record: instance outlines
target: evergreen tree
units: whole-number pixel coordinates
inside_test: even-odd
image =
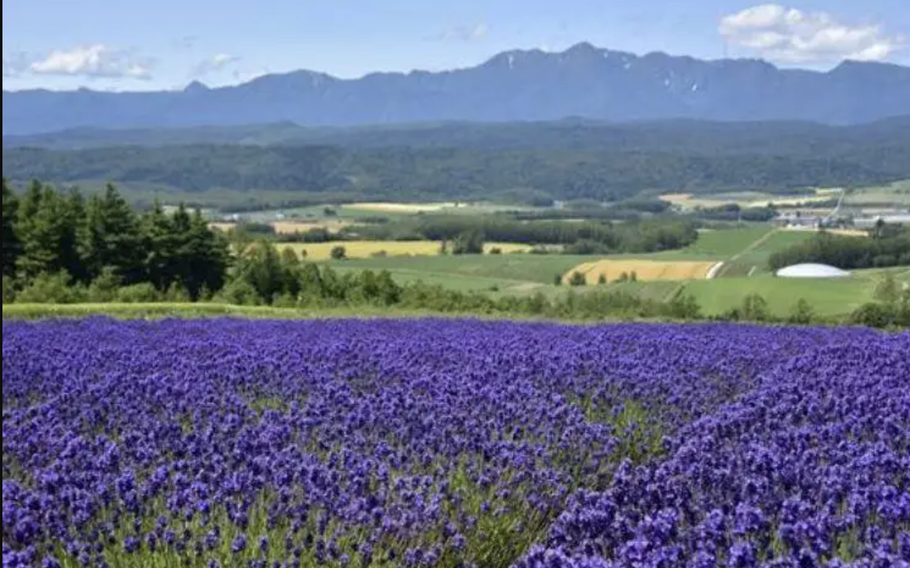
[[[178,263],[177,252],[178,242],[171,219],[165,213],[159,202],[156,201],[152,210],[142,220],[142,232],[146,254],[144,264],[146,274],[150,282],[160,291],[166,290],[178,277]]]
[[[146,259],[143,249],[143,242],[138,218],[113,184],[109,183],[103,196],[92,196],[88,206],[86,234],[84,245],[86,264],[91,275],[98,275],[104,267],[111,267],[126,286],[144,280],[143,265]]]
[[[19,203],[15,194],[8,185],[7,180],[3,179],[2,207],[3,205],[2,217],[3,228],[2,239],[3,261],[2,271],[2,275],[6,277],[14,277],[16,272],[16,262],[21,253],[21,244],[18,237],[16,226]]]
[[[229,245],[225,239],[211,231],[201,213],[198,209],[191,219],[179,252],[181,272],[178,279],[194,301],[198,298],[203,289],[218,291],[224,286],[230,259]],[[181,227],[185,221],[176,217],[174,226]]]
[[[62,263],[65,271],[69,273],[76,283],[87,283],[91,281],[92,277],[85,262],[83,247],[87,224],[87,214],[85,201],[81,193],[77,190],[72,190],[65,196],[61,196],[64,200],[63,206],[64,216],[62,220],[64,239],[61,245]]]
[[[35,181],[26,194],[19,211],[19,225],[22,244],[22,253],[17,262],[18,267],[27,279],[32,279],[42,274],[66,273],[69,279],[83,280],[86,275],[79,250],[79,227],[83,222],[84,211],[81,199],[75,192],[69,196],[64,196],[51,187],[45,187]]]

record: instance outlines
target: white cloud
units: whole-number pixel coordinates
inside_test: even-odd
[[[775,4],[764,4],[755,6],[722,18],[719,31],[731,44],[744,48],[772,61],[809,64],[837,62],[846,59],[865,61],[882,61],[891,57],[904,46],[904,37],[887,34],[879,24],[855,23],[843,23],[827,12],[808,12]]]
[[[198,63],[193,67],[192,76],[199,78],[222,71],[234,64],[240,61],[240,57],[224,53],[218,53]]]
[[[489,30],[488,25],[484,22],[480,22],[473,26],[456,26],[448,29],[433,38],[442,41],[459,41],[466,42],[483,40],[487,37]]]
[[[146,80],[152,77],[151,70],[155,63],[151,59],[139,57],[134,50],[121,49],[99,44],[78,47],[68,50],[54,50],[45,57],[34,60],[27,69],[37,75],[52,75],[83,76],[93,78],[125,78]]]
[[[28,54],[22,51],[13,53],[8,56],[4,54],[2,62],[4,78],[15,78],[20,76],[27,71],[32,60]]]

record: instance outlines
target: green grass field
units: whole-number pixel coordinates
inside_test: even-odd
[[[597,257],[573,255],[536,255],[524,253],[520,254],[486,255],[390,257],[329,262],[332,266],[347,269],[389,270],[393,273],[414,275],[423,274],[437,278],[453,277],[491,279],[512,281],[516,284],[530,283],[553,284],[555,275],[562,274],[581,263],[595,261]]]
[[[750,278],[723,278],[712,280],[698,280],[681,283],[658,282],[611,284],[608,289],[630,293],[645,298],[662,301],[670,300],[678,291],[692,295],[702,308],[703,314],[708,316],[717,315],[741,305],[746,296],[759,293],[768,303],[771,311],[776,316],[786,316],[800,298],[807,300],[819,316],[846,316],[862,305],[875,300],[875,291],[885,273],[891,273],[900,285],[910,286],[910,268],[898,268],[862,271],[857,271],[848,279],[789,279],[777,278],[767,274]]]
[[[845,205],[849,207],[890,207],[905,208],[910,207],[910,180],[905,180],[884,186],[859,189],[851,193],[845,200]]]
[[[795,232],[776,231],[768,233],[763,237],[725,260],[725,265],[717,275],[721,278],[745,277],[769,273],[768,261],[770,256],[793,245],[803,242],[813,237],[815,233],[807,232]]]

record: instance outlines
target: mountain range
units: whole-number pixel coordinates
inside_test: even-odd
[[[249,125],[287,121],[306,126],[354,126],[449,121],[494,122],[559,120],[569,117],[618,122],[676,119],[732,121],[800,120],[834,124],[857,124],[910,113],[910,68],[892,64],[847,61],[826,72],[779,68],[763,60],[728,60],[707,61],[652,52],[643,56],[603,49],[584,42],[558,54],[536,50],[503,52],[476,67],[441,72],[375,73],[351,81],[312,71],[263,76],[245,84],[212,89],[196,81],[181,91],[138,92],[58,91],[36,90],[2,92],[3,136],[45,133],[76,128],[127,129]]]

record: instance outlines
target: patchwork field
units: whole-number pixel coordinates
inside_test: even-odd
[[[823,202],[838,198],[842,190],[834,188],[827,188],[807,191],[804,195],[784,196],[759,192],[744,192],[712,194],[703,196],[697,196],[689,193],[667,194],[658,197],[663,200],[683,209],[712,208],[734,203],[744,208],[765,207],[771,204],[777,207],[782,207]]]
[[[363,259],[384,255],[390,257],[413,256],[440,256],[441,242],[433,241],[344,241],[342,242],[312,243],[284,243],[277,245],[280,250],[289,249],[296,251],[301,257],[306,251],[306,258],[312,260],[330,260],[332,250],[338,247],[344,247],[348,259]],[[531,250],[531,246],[512,243],[486,243],[484,249],[487,254],[494,249],[500,249],[504,255]]]
[[[633,260],[608,259],[584,263],[570,269],[563,277],[564,282],[568,282],[575,273],[579,273],[585,276],[586,282],[590,285],[597,284],[602,276],[608,282],[616,281],[623,275],[629,277],[634,274],[637,279],[643,281],[658,281],[662,280],[673,281],[707,278],[710,270],[716,263],[712,262]]]

